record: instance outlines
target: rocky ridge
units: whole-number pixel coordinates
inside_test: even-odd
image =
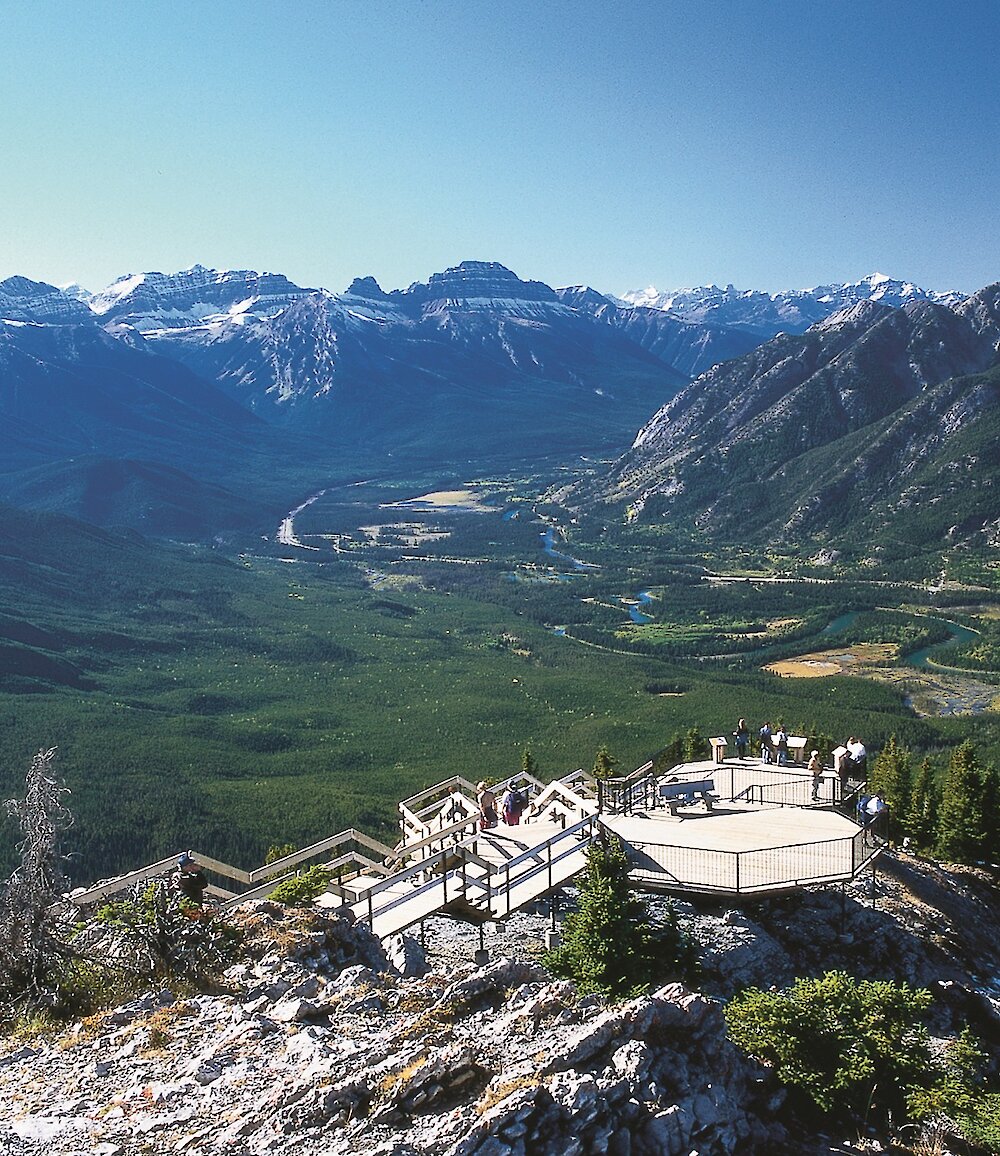
[[[934,1030],[946,1035],[971,1022],[995,1060],[1000,1053],[1000,1018],[996,1010],[998,915],[996,887],[982,872],[956,872],[901,856],[844,894],[825,888],[730,911],[680,904],[680,916],[701,942],[701,993],[671,982],[641,999],[610,1007],[547,974],[536,959],[544,917],[521,914],[489,931],[490,963],[473,966],[470,929],[443,919],[428,925],[427,952],[413,938],[397,937],[383,948],[366,930],[334,916],[256,901],[236,910],[246,956],[227,971],[218,994],[181,995],[159,990],[75,1025],[61,1038],[0,1044],[0,1151],[6,1156],[133,1156],[174,1152],[333,1156],[364,1151],[389,1156],[539,1156],[592,1153],[723,1156],[854,1151],[798,1129],[769,1073],[738,1053],[725,1036],[720,999],[749,984],[768,986],[843,965],[857,973],[930,986],[936,995]]]
[[[955,291],[927,291],[916,285],[875,273],[856,282],[827,284],[808,289],[769,293],[756,290],[740,290],[731,284],[724,287],[714,285],[660,292],[652,286],[644,290],[631,290],[621,296],[625,303],[666,312],[684,321],[740,327],[765,339],[775,336],[778,332],[799,333],[830,315],[861,301],[873,301],[898,308],[917,300],[927,300],[950,306],[959,305],[966,296]]]
[[[535,962],[500,958],[482,968],[458,967],[427,971],[413,941],[385,957],[368,933],[334,917],[289,915],[276,905],[258,901],[239,912],[251,958],[226,972],[227,994],[176,998],[166,991],[151,994],[76,1026],[64,1039],[9,1047],[0,1059],[0,1095],[7,1108],[7,1124],[0,1127],[0,1151],[11,1156],[130,1155],[135,1152],[294,1153],[309,1156],[362,1152],[498,1156],[509,1153],[651,1152],[729,1151],[763,1142],[769,1131],[750,1113],[760,1076],[724,1039],[720,1009],[713,1001],[675,984],[631,1003],[607,1009],[597,998],[577,1000],[571,984],[554,980]]]
[[[596,500],[628,502],[639,516],[687,515],[709,530],[781,524],[786,532],[837,532],[845,515],[859,510],[872,522],[863,535],[870,538],[891,521],[897,533],[900,502],[911,489],[911,504],[942,503],[935,515],[937,535],[969,519],[968,532],[982,532],[990,517],[966,519],[968,502],[953,483],[954,463],[970,461],[969,449],[958,441],[974,439],[977,423],[984,441],[993,440],[998,414],[995,382],[974,376],[993,370],[1000,360],[996,286],[988,287],[954,308],[919,299],[898,309],[866,299],[832,315],[799,336],[780,335],[740,358],[713,367],[678,394],[641,429],[631,449],[589,493]],[[990,487],[985,456],[978,467],[978,483]]]

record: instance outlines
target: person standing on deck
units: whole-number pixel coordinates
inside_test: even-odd
[[[812,792],[811,797],[813,801],[818,801],[823,767],[818,750],[812,750],[807,768],[812,777]]]
[[[487,785],[485,781],[480,781],[477,785],[476,801],[480,811],[479,826],[482,831],[497,826],[497,815],[495,794]]]
[[[855,778],[863,778],[866,770],[867,752],[865,745],[860,739],[853,736],[848,739],[846,746],[849,759],[852,765],[851,769],[855,772]]]
[[[737,729],[733,732],[735,741],[736,757],[741,760],[746,757],[750,736],[749,730],[745,719],[742,718],[738,720]]]
[[[778,729],[774,735],[774,746],[777,753],[777,761],[778,765],[783,766],[787,765],[788,757],[788,736],[783,723],[779,722]]]
[[[765,721],[759,731],[760,749],[760,756],[765,764],[769,764],[773,762],[772,731],[769,722]]]
[[[503,796],[501,806],[502,815],[505,825],[518,825],[522,814],[527,804],[527,799],[523,791],[510,784]]]

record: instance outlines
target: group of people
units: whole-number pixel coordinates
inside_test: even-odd
[[[500,800],[500,810],[504,824],[511,825],[518,825],[522,814],[528,806],[528,799],[525,791],[509,783]],[[498,826],[498,818],[496,792],[484,781],[480,781],[477,785],[476,801],[479,809],[479,828],[484,830]]]
[[[758,731],[760,757],[765,764],[788,765],[789,738],[782,721],[773,730],[769,721],[765,721]],[[853,735],[844,744],[847,752],[839,768],[842,791],[846,795],[848,779],[852,778],[864,780],[867,768],[867,749],[860,739]],[[740,717],[733,735],[736,757],[741,760],[746,758],[750,749],[751,732],[745,719]],[[807,768],[812,777],[812,797],[814,801],[819,799],[823,770],[819,750],[811,750]]]
[[[863,742],[855,736],[850,736],[845,744],[847,752],[847,759],[850,765],[848,769],[855,772],[854,778],[862,778],[866,770],[867,758],[867,751]]]
[[[758,732],[760,756],[766,764],[786,765],[788,761],[788,736],[783,723],[779,722],[773,731],[770,722],[765,721]],[[741,717],[733,734],[736,756],[740,759],[746,758],[750,742],[750,732],[746,720]]]
[[[168,886],[176,902],[185,903],[201,911],[209,884],[203,868],[195,859],[191,851],[186,851],[179,856],[176,866],[168,877]],[[528,806],[528,798],[525,791],[509,783],[500,800],[500,813],[505,824],[513,826],[519,824],[521,816]],[[478,784],[476,799],[479,810],[479,826],[481,831],[498,826],[497,794],[484,780]]]

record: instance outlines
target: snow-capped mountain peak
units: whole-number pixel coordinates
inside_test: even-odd
[[[96,314],[109,320],[126,320],[141,331],[200,323],[215,316],[238,315],[251,312],[270,315],[314,290],[300,288],[282,275],[244,270],[217,270],[196,264],[186,270],[172,274],[153,272],[126,275],[90,299],[90,306]]]

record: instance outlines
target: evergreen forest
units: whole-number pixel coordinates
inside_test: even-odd
[[[990,783],[1000,729],[992,706],[1000,597],[989,569],[965,558],[966,580],[944,588],[850,568],[822,570],[797,554],[713,548],[677,533],[568,521],[539,497],[544,479],[525,476],[476,485],[481,507],[399,505],[427,481],[372,486],[311,504],[295,521],[300,548],[258,538],[199,547],[96,529],[60,516],[5,510],[0,538],[0,790],[11,798],[34,751],[56,745],[77,822],[67,837],[70,879],[82,884],[191,847],[242,866],[256,866],[274,844],[304,845],[352,825],[393,842],[397,801],[449,775],[496,779],[515,771],[527,746],[545,780],[591,764],[602,749],[620,774],[681,746],[684,736],[730,735],[738,719],[779,722],[828,753],[850,734],[860,734],[874,753],[896,742],[913,767],[897,808],[919,841],[974,858],[993,851],[919,829],[913,797],[935,815],[958,749],[971,750],[979,778]],[[790,677],[765,668],[805,652],[881,647],[880,667],[872,676]],[[962,707],[967,682],[975,688],[973,710]],[[1,851],[12,862],[12,837]]]

